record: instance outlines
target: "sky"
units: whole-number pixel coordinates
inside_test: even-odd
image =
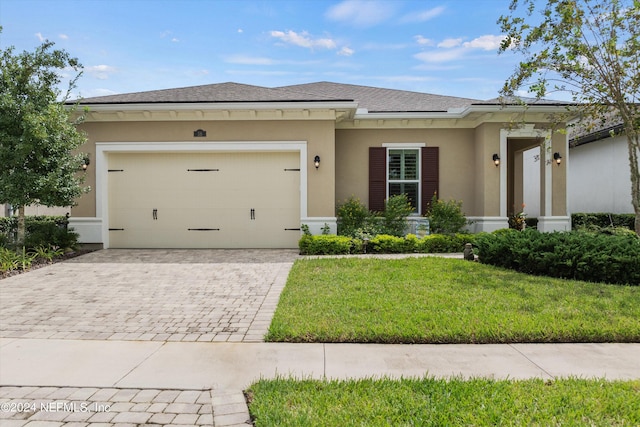
[[[46,39],[78,58],[85,68],[74,94],[87,97],[228,82],[274,87],[321,81],[354,84],[464,97],[484,100],[496,97],[505,80],[515,69],[519,58],[511,52],[498,55],[498,48],[502,37],[497,19],[508,12],[509,0],[271,0],[267,1],[233,0],[0,0],[0,49],[15,46],[15,52],[32,51]]]

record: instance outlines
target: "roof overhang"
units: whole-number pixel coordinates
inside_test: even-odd
[[[560,105],[551,104],[535,105],[473,105],[441,111],[425,112],[370,112],[365,109],[358,109],[351,122],[341,122],[340,128],[421,127],[443,127],[474,128],[485,122],[514,122],[525,118],[529,122],[549,122],[551,116],[555,114],[567,114],[567,121],[571,120],[579,114],[573,106],[564,104]]]
[[[80,103],[79,107],[88,109],[85,121],[166,121],[178,120],[182,121],[199,120],[332,120],[338,121],[353,118],[358,104],[352,101],[324,102],[303,102],[233,102],[199,103],[167,103],[85,104]]]

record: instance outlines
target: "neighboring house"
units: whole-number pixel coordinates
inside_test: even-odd
[[[474,221],[472,231],[488,231],[507,227],[507,217],[522,201],[523,151],[546,140],[552,153],[559,153],[567,159],[568,143],[566,135],[546,130],[548,114],[565,110],[565,106],[547,102],[528,106],[523,124],[522,107],[494,102],[353,85],[323,82],[273,88],[227,83],[82,99],[89,112],[80,128],[88,134],[89,144],[82,150],[89,153],[91,161],[86,180],[93,190],[81,197],[71,213],[71,224],[79,233],[82,243],[103,243],[104,247],[219,248],[297,248],[301,224],[307,224],[315,235],[326,223],[334,233],[336,229],[336,206],[354,195],[372,210],[382,210],[387,196],[408,193],[417,215],[424,215],[434,193],[443,199],[462,200],[465,214]],[[547,164],[541,178],[539,228],[544,231],[570,229],[567,211],[566,168]],[[522,124],[513,129],[514,120]],[[501,159],[496,167],[493,157]]]
[[[624,134],[620,134],[621,126],[615,126],[595,132],[584,133],[579,136],[569,135],[570,141],[570,160],[566,165],[568,173],[567,181],[568,207],[570,213],[634,213],[632,204],[629,159],[627,141]],[[533,206],[530,212],[528,202],[525,211],[530,216],[535,210],[536,196],[538,192],[537,185],[539,174],[539,149],[535,148],[525,153],[527,160],[525,164],[525,200],[530,200]],[[612,137],[610,131],[614,131],[616,135]]]
[[[569,208],[571,213],[634,213],[631,194],[631,177],[627,139],[624,134],[619,135],[620,127],[617,127],[617,136],[612,137],[608,129],[581,137],[570,141],[570,149],[571,161],[568,179]]]

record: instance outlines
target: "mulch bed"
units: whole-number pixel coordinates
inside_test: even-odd
[[[37,259],[33,261],[29,269],[26,270],[18,269],[4,272],[0,272],[0,280],[9,277],[17,275],[56,263],[65,261],[69,259],[77,257],[95,251],[92,249],[82,249],[63,254],[63,255],[56,257],[50,262],[46,260],[42,259]]]

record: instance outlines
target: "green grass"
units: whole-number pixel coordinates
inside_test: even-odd
[[[640,381],[616,381],[573,379],[546,381],[539,379],[516,381],[498,381],[486,379],[460,380],[441,380],[427,379],[326,381],[285,379],[261,380],[253,384],[247,392],[250,412],[256,426],[423,426],[427,425],[442,426],[459,425],[470,426],[515,425],[550,426],[555,425],[640,426]]]
[[[318,259],[298,260],[293,267],[266,338],[270,341],[305,342],[447,343],[575,342],[640,342],[640,287],[609,285],[531,276],[482,264],[453,259],[426,257],[391,260],[369,259]]]

